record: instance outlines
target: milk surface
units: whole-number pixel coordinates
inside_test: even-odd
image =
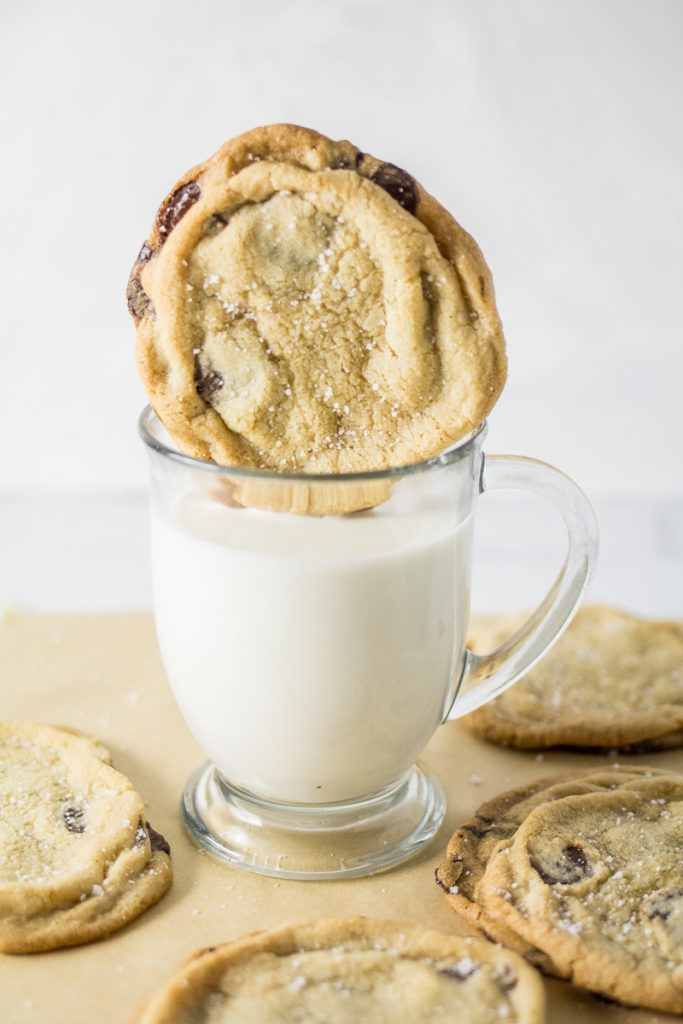
[[[266,799],[300,803],[326,803],[358,798],[387,786],[414,762],[443,718],[454,675],[459,674],[468,612],[471,546],[471,516],[457,526],[454,512],[442,507],[393,515],[380,510],[349,516],[315,518],[224,506],[194,491],[179,496],[166,516],[152,510],[154,604],[160,649],[177,702],[200,745],[230,783]]]

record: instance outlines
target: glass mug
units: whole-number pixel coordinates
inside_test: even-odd
[[[326,476],[221,467],[180,454],[149,407],[139,421],[150,464],[153,603],[160,652],[173,692],[188,725],[209,760],[188,781],[180,806],[191,836],[217,856],[260,873],[288,878],[331,878],[375,873],[411,856],[435,835],[445,812],[445,800],[439,781],[416,760],[440,724],[473,710],[511,685],[541,657],[570,621],[588,581],[597,548],[597,529],[590,505],[575,484],[553,467],[527,458],[484,455],[485,424],[440,455],[404,468]],[[479,493],[496,488],[527,489],[549,500],[563,513],[569,538],[565,564],[545,599],[522,628],[489,655],[477,655],[466,649],[474,514]]]

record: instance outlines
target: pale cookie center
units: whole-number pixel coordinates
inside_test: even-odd
[[[6,743],[0,755],[0,889],[14,883],[41,884],[77,876],[79,872],[90,873],[93,849],[103,862],[117,853],[118,849],[129,844],[139,820],[138,799],[132,790],[125,789],[120,792],[107,788],[97,779],[87,784],[78,773],[74,773],[59,758],[27,744]]]
[[[513,873],[506,879],[507,898],[527,906],[527,912],[538,918],[548,917],[548,907],[557,918],[554,928],[574,935],[597,934],[627,949],[639,951],[655,944],[680,964],[680,947],[672,941],[683,936],[683,882],[679,854],[683,804],[651,786],[640,799],[627,791],[593,796],[594,807],[582,807],[574,797],[537,810],[518,833],[509,860]],[[532,875],[528,885],[524,880],[525,858],[553,894],[549,899],[548,890],[539,890]],[[568,834],[562,805],[572,806],[573,831]],[[526,851],[518,862],[517,852]]]
[[[354,220],[345,216],[343,204],[314,194],[279,191],[263,202],[247,202],[235,211],[210,217],[203,237],[188,258],[188,313],[194,341],[195,381],[199,395],[216,410],[228,428],[248,440],[264,466],[298,469],[319,455],[342,449],[362,449],[370,435],[374,444],[392,449],[402,418],[428,406],[440,388],[440,355],[433,336],[437,289],[426,269],[418,277],[417,294],[401,295],[387,278],[385,264]],[[399,336],[401,315],[406,318],[405,339],[420,335],[420,346],[398,351],[390,336]],[[387,310],[387,288],[396,300]]]
[[[502,1005],[506,1007],[505,1020],[517,1020],[506,994],[518,983],[511,971],[500,977],[495,971],[465,956],[440,963],[425,959],[411,959],[386,950],[335,950],[304,951],[286,957],[262,953],[231,969],[218,992],[210,996],[204,1005],[202,1019],[208,1024],[244,1024],[251,1021],[267,1024],[286,1019],[324,1020],[329,1024],[356,1024],[365,1019],[377,1024],[394,1024],[396,1020],[425,1023],[452,1020],[454,1012],[460,1011],[468,1015],[476,1005],[478,1022],[500,1021]]]
[[[56,762],[52,770],[45,764],[32,763],[30,747],[28,751],[15,750],[14,756],[3,761],[0,766],[0,882],[25,881],[36,878],[58,875],[68,867],[71,848],[76,836],[85,831],[88,818],[88,805],[82,793],[78,795],[73,792],[65,775]]]

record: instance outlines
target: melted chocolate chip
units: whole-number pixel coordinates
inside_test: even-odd
[[[143,244],[137,257],[136,264],[141,266],[147,264],[151,259],[155,252],[155,250],[146,242]]]
[[[203,372],[197,363],[195,367],[194,382],[198,394],[202,399],[207,400],[223,388],[225,382],[223,376],[219,371],[211,369]]]
[[[153,309],[151,301],[142,286],[140,278],[140,270],[150,260],[156,251],[145,242],[140,250],[128,282],[126,295],[128,308],[132,315],[138,320],[142,319],[149,311]]]
[[[147,821],[146,826],[150,840],[150,844],[153,851],[161,851],[170,856],[171,851],[170,846],[164,836],[157,832],[151,827]]]
[[[126,295],[128,309],[137,321],[141,320],[152,308],[151,301],[142,287],[139,278],[135,277],[131,277],[128,284]]]
[[[683,887],[678,889],[664,890],[654,893],[644,901],[642,906],[643,912],[648,918],[653,919],[667,920],[677,907],[683,906]]]
[[[475,973],[478,969],[478,964],[466,958],[449,968],[441,970],[440,973],[460,981],[464,981]]]
[[[67,830],[72,833],[81,834],[85,832],[87,827],[84,819],[84,813],[82,809],[71,806],[64,809],[63,816]]]
[[[369,175],[370,180],[385,190],[405,209],[412,214],[416,212],[418,195],[416,182],[408,173],[392,164],[384,163]]]
[[[170,846],[162,834],[156,832],[150,825],[148,821],[144,823],[140,820],[137,827],[134,842],[136,846],[142,845],[149,838],[151,849],[154,851],[163,851],[170,856]]]
[[[190,181],[178,187],[171,195],[162,206],[157,216],[157,226],[159,233],[164,240],[191,207],[201,197],[201,188],[197,181]]]
[[[545,883],[549,885],[560,884],[573,884],[592,876],[593,870],[583,849],[575,845],[568,845],[562,852],[559,858],[553,862],[549,870],[546,865],[542,865],[532,857],[530,862]]]

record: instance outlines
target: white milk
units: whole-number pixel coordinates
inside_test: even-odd
[[[443,718],[454,672],[459,671],[468,611],[472,518],[456,527],[452,511],[314,518],[226,507],[192,492],[177,498],[169,522],[153,512],[152,535],[155,614],[161,652],[177,701],[198,742],[230,783],[267,799],[303,803],[335,802],[367,795],[388,785],[414,762]]]

